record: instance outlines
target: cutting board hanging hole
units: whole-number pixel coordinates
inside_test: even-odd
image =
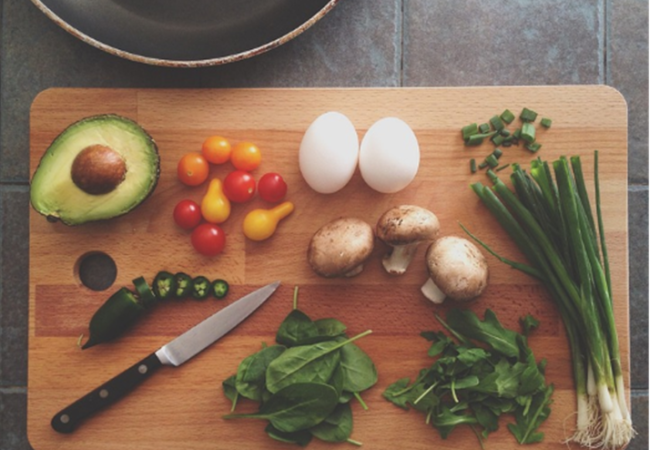
[[[105,253],[100,251],[92,251],[82,255],[75,264],[74,271],[75,277],[81,284],[94,291],[102,291],[107,289],[112,286],[116,279],[117,275],[117,267],[115,262],[112,257]]]

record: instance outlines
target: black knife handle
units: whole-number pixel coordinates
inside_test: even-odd
[[[162,366],[162,364],[156,355],[153,353],[97,388],[59,412],[52,418],[51,425],[54,430],[61,433],[71,433],[80,422],[92,414],[122,398]]]

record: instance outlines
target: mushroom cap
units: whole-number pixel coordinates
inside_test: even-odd
[[[430,276],[439,289],[449,297],[455,300],[470,300],[480,295],[487,286],[489,273],[487,261],[476,245],[466,239],[454,236],[445,236],[437,240],[428,247],[426,254],[426,261]]]
[[[310,242],[308,250],[308,261],[313,270],[318,274],[324,277],[332,277],[343,276],[364,262],[370,255],[374,247],[374,235],[373,228],[362,220],[355,218],[341,218],[326,224],[316,231]]]
[[[439,232],[440,226],[439,221],[436,215],[427,209],[418,206],[410,205],[400,205],[387,210],[378,220],[376,227],[377,237],[387,244],[392,246],[405,245],[426,240],[432,240],[436,238]]]

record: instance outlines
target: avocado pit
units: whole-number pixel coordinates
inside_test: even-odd
[[[92,195],[100,195],[110,193],[124,180],[126,172],[126,164],[121,155],[109,147],[104,145],[96,144],[84,148],[76,157],[73,162],[71,169],[71,178],[75,185],[85,192]]]

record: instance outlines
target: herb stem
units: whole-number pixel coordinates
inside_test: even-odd
[[[363,409],[367,411],[369,409],[367,405],[362,398],[358,392],[354,392],[353,394],[357,400],[361,405]]]

